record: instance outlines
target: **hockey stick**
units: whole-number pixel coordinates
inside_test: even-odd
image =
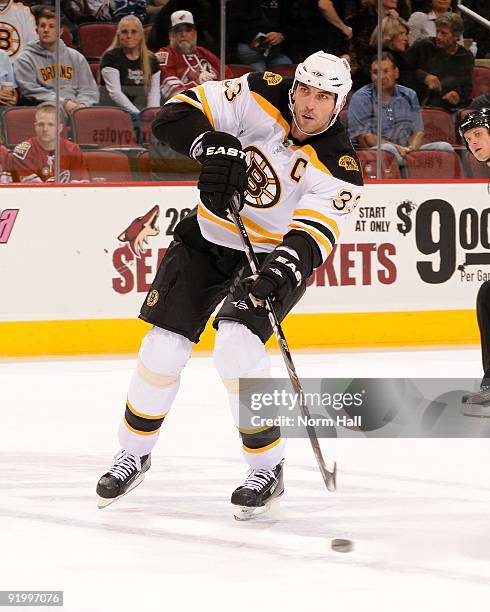
[[[311,418],[309,410],[305,402],[303,390],[296,371],[288,345],[279,320],[272,302],[269,298],[266,298],[265,303],[271,325],[274,331],[295,393],[299,399],[300,410],[304,419],[309,423]],[[241,196],[237,191],[230,202],[230,211],[241,240],[245,253],[253,274],[257,274],[259,270],[259,263],[246,229],[239,213]],[[335,462],[332,471],[327,469],[315,430],[311,425],[307,424],[306,428],[315,457],[327,490],[336,491],[336,472],[337,468]]]

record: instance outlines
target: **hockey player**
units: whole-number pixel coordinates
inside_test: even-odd
[[[319,51],[298,65],[293,83],[272,72],[252,73],[237,79],[208,82],[175,96],[163,108],[152,126],[156,138],[203,163],[199,180],[200,200],[198,207],[179,223],[139,316],[154,325],[141,344],[137,367],[129,386],[125,415],[118,434],[122,448],[113,466],[98,482],[99,507],[107,505],[136,486],[150,467],[150,454],[179,387],[180,374],[214,309],[225,299],[213,323],[217,330],[214,351],[214,362],[227,390],[233,415],[238,427],[238,382],[241,377],[257,376],[270,368],[264,344],[273,332],[261,302],[267,297],[273,298],[281,321],[303,295],[309,275],[331,254],[346,215],[359,203],[363,181],[359,161],[338,116],[352,84],[347,61]],[[244,483],[233,492],[231,499],[237,518],[247,518],[283,493],[283,466],[285,443],[277,426],[265,429],[241,431],[243,455],[250,469]],[[227,211],[232,194],[245,190],[242,217],[262,267],[253,279],[238,235]]]
[[[481,337],[482,357],[484,373],[479,392],[464,398],[465,403],[464,414],[468,416],[490,417],[490,281],[483,283],[479,290],[477,298],[477,317]],[[490,108],[484,108],[469,113],[462,122],[459,129],[461,137],[469,151],[479,162],[485,162],[490,170]]]

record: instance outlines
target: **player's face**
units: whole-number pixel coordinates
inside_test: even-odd
[[[401,27],[399,33],[394,36],[391,42],[391,46],[394,51],[403,52],[407,49],[408,43],[408,31],[405,27]]]
[[[56,115],[52,112],[43,112],[41,109],[36,115],[34,125],[35,134],[39,142],[44,149],[49,150],[53,149],[56,139],[57,132],[61,132],[62,127],[61,125],[57,131],[56,122]]]
[[[335,108],[336,98],[334,93],[325,91],[312,86],[307,85],[300,82],[297,86],[294,95],[294,113],[297,124],[302,131],[308,134],[313,134],[322,130],[327,126],[330,121]]]
[[[142,31],[135,25],[129,21],[126,25],[122,26],[119,32],[120,46],[124,49],[132,50],[136,48],[140,45],[143,35]]]
[[[459,37],[452,32],[450,28],[443,26],[436,28],[436,43],[437,47],[444,49],[449,49],[453,48],[457,43]]]
[[[396,83],[399,73],[398,68],[389,60],[383,60],[381,63],[381,81],[382,89],[387,91],[391,91]],[[373,62],[371,66],[371,77],[372,83],[376,85],[378,76],[378,62]]]
[[[53,45],[56,41],[56,19],[41,18],[37,26],[37,31],[41,45]]]
[[[477,127],[469,130],[463,135],[471,152],[478,161],[486,161],[490,159],[490,130],[484,127]]]
[[[195,27],[186,24],[182,24],[171,29],[169,33],[169,39],[171,47],[175,50],[183,54],[189,54],[194,52],[197,44],[197,31]]]

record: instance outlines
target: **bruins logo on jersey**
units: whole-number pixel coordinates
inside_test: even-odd
[[[343,155],[339,160],[338,163],[339,167],[342,167],[346,169],[344,170],[351,171],[359,171],[359,166],[356,160],[351,156],[347,155]]]
[[[271,208],[277,204],[281,195],[281,186],[278,176],[265,156],[259,149],[253,146],[249,146],[244,149],[249,155],[249,164],[247,170],[248,179],[247,188],[245,192],[245,200],[247,204],[255,208]]]
[[[11,24],[6,22],[0,21],[0,49],[8,53],[11,58],[19,51],[21,43],[20,35],[18,31],[15,26]]]
[[[282,82],[283,78],[281,75],[272,72],[266,71],[263,76],[263,80],[265,80],[268,84],[272,86],[277,85]]]

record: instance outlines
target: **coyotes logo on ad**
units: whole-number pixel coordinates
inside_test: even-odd
[[[148,244],[148,238],[159,234],[161,230],[157,227],[157,223],[160,212],[158,204],[143,216],[135,219],[131,223],[117,238],[122,242],[128,242],[132,252],[139,258],[144,250],[145,251]]]

